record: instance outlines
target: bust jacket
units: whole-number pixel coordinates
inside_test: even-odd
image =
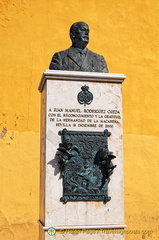
[[[103,57],[103,56],[97,54],[93,52],[88,49],[87,48],[85,52],[86,52],[84,57],[81,57],[79,52],[76,48],[72,47],[71,47],[67,49],[66,50],[55,53],[52,58],[49,68],[49,69],[60,70],[78,71],[97,72],[108,72],[108,69],[105,61]]]

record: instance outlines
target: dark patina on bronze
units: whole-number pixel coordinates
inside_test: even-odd
[[[60,200],[65,203],[69,201],[103,201],[104,203],[109,202],[111,198],[108,194],[108,184],[110,181],[110,176],[113,172],[113,170],[116,166],[110,161],[116,157],[108,149],[108,138],[111,134],[107,129],[103,132],[77,131],[69,131],[66,129],[64,129],[58,133],[61,137],[61,142],[58,149],[57,155],[60,169],[63,180],[63,195]]]
[[[71,26],[70,31],[70,37],[72,42],[72,46],[64,51],[56,52],[53,56],[50,64],[49,69],[60,70],[78,71],[95,72],[108,72],[107,64],[106,63],[104,57],[91,51],[87,48],[86,47],[89,42],[89,25],[84,22],[76,22]]]

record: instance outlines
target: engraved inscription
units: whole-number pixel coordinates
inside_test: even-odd
[[[71,109],[65,108],[49,108],[48,111],[48,120],[57,127],[69,127],[73,128],[75,127],[79,127],[98,128],[96,127],[103,128],[113,128],[115,124],[116,125],[121,125],[121,114],[119,110],[111,109],[82,109],[84,110],[80,109],[69,108]]]

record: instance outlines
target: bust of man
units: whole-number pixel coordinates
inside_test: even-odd
[[[78,71],[97,72],[108,72],[108,69],[105,61],[103,57],[103,56],[97,54],[91,51],[87,48],[86,47],[89,41],[89,27],[86,23],[82,22],[76,22],[71,26],[70,31],[70,37],[72,42],[72,46],[69,48],[63,51],[58,52],[53,55],[49,68],[49,69],[60,70]]]

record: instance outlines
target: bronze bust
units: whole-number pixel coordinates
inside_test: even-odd
[[[103,56],[97,54],[93,52],[86,48],[87,45],[89,41],[89,27],[86,23],[82,22],[76,22],[71,26],[70,31],[70,37],[72,42],[72,46],[69,48],[63,51],[58,52],[53,55],[49,68],[49,69],[60,70],[78,71],[97,72],[108,72],[107,64],[106,63]]]

